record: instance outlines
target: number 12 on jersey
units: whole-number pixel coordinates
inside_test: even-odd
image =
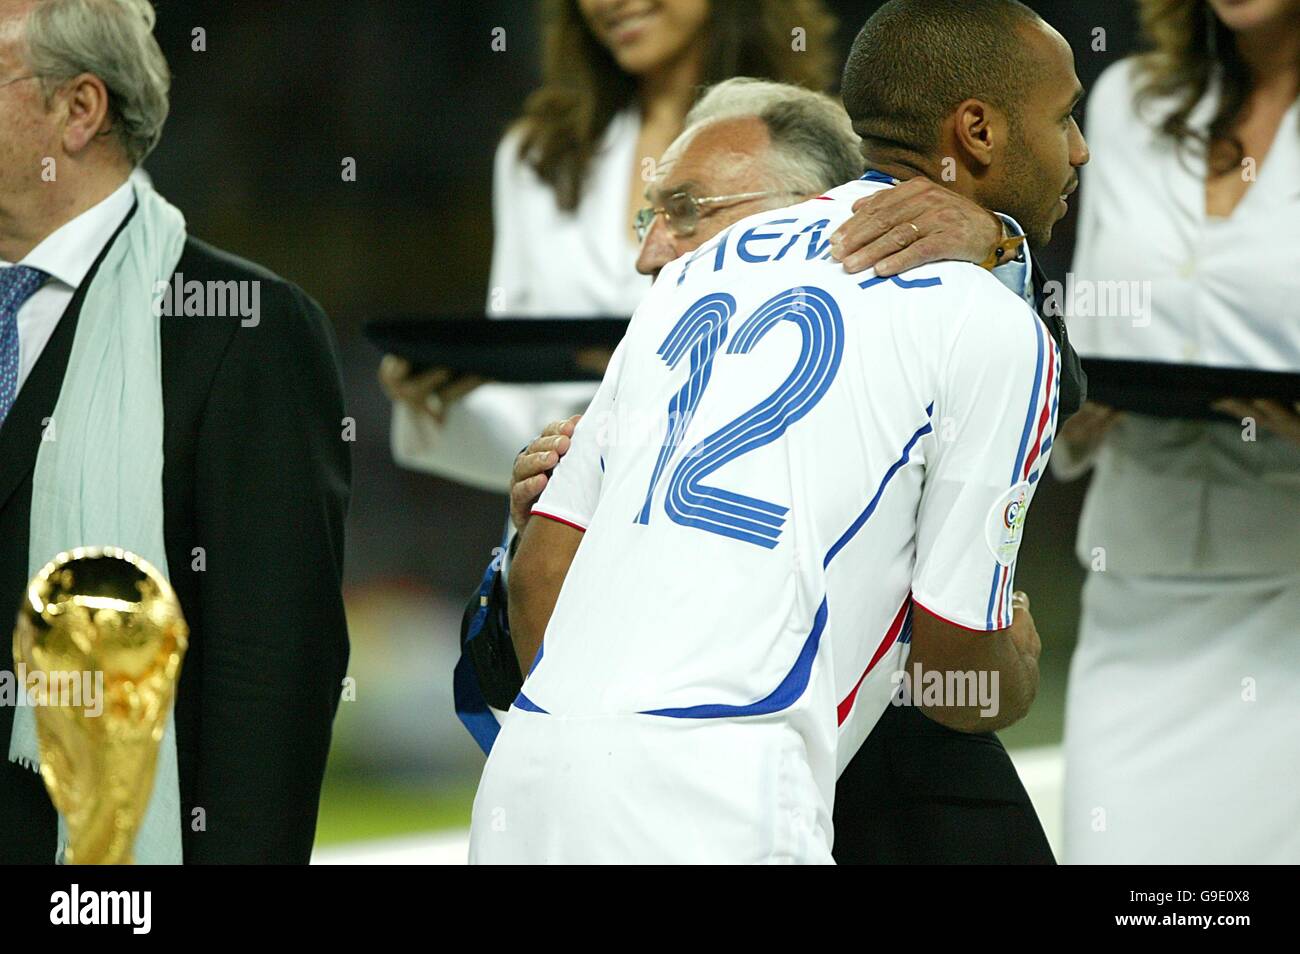
[[[781,321],[791,321],[801,331],[801,348],[794,367],[783,383],[765,399],[692,447],[673,469],[664,498],[664,509],[671,520],[682,525],[733,538],[770,549],[776,547],[789,507],[705,484],[704,480],[728,463],[780,438],[787,428],[805,416],[824,397],[840,367],[843,351],[844,327],[840,309],[829,293],[817,287],[795,286],[772,297],[745,320],[727,346],[726,354],[747,354]],[[736,311],[735,299],[727,293],[712,293],[691,304],[657,351],[669,368],[676,368],[689,351],[689,374],[683,387],[669,400],[667,430],[653,470],[645,500],[635,522],[648,525],[655,490],[675,455],[709,384],[714,358],[727,340],[729,321]]]

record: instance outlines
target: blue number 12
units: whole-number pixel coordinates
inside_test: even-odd
[[[823,397],[837,374],[843,354],[844,323],[836,301],[821,288],[798,286],[775,295],[744,322],[727,348],[727,354],[747,354],[781,321],[791,321],[802,333],[802,346],[794,369],[776,391],[746,412],[690,449],[674,470],[665,496],[664,509],[674,522],[769,548],[776,547],[789,507],[703,484],[703,479],[733,460],[780,438],[789,426],[804,417]],[[686,347],[694,343],[690,378],[670,403],[668,432],[654,469],[645,502],[636,522],[648,523],[652,494],[668,462],[673,457],[709,381],[712,360],[726,338],[726,324],[736,305],[730,295],[707,295],[692,306],[674,328],[658,353],[673,367]]]

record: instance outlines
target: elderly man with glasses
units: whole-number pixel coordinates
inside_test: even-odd
[[[1002,745],[993,733],[961,733],[935,723],[913,706],[890,706],[838,781],[835,813],[836,859],[842,863],[995,862],[1050,863],[1053,855],[1027,796]],[[764,209],[777,209],[816,195],[862,172],[857,142],[842,108],[825,96],[779,84],[736,78],[707,91],[688,118],[686,131],[666,151],[635,224],[642,241],[637,270],[653,277],[670,262],[693,251],[734,223]],[[1033,282],[1020,228],[921,178],[863,200],[855,217],[831,237],[831,250],[851,272],[874,266],[879,275],[894,275],[928,261],[952,258],[983,263],[1020,296],[1033,296]],[[464,652],[455,676],[458,714],[486,751],[495,739],[500,712],[510,706],[523,681],[510,636],[505,581],[513,536],[508,534],[501,554],[489,568],[466,609],[462,630]],[[522,530],[555,465],[568,451],[577,416],[553,424],[516,458],[511,487],[512,527]],[[1061,323],[1048,319],[1047,325],[1062,346],[1062,414],[1078,408],[1084,383]]]
[[[697,197],[688,191],[678,190],[663,197],[659,206],[642,208],[638,213],[633,224],[639,241],[644,243],[656,218],[661,215],[674,235],[684,238],[694,235],[702,214],[710,214],[715,210],[754,200],[799,195],[788,190],[765,190],[724,195]]]

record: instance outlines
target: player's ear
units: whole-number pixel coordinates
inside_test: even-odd
[[[1000,140],[1005,121],[1000,111],[979,99],[967,99],[957,106],[951,119],[955,141],[960,152],[960,158],[983,167],[992,165],[997,148],[1001,145]]]

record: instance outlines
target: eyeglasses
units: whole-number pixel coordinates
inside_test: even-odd
[[[17,83],[34,79],[40,79],[38,75],[33,74],[33,75],[22,76],[2,82],[0,82],[0,89],[4,88]]]
[[[767,190],[718,196],[697,197],[687,192],[677,192],[668,196],[660,207],[646,207],[637,212],[634,222],[634,227],[639,241],[644,241],[656,217],[662,213],[673,235],[683,238],[694,234],[704,209],[711,210],[723,205],[779,195],[795,195],[796,193]]]

